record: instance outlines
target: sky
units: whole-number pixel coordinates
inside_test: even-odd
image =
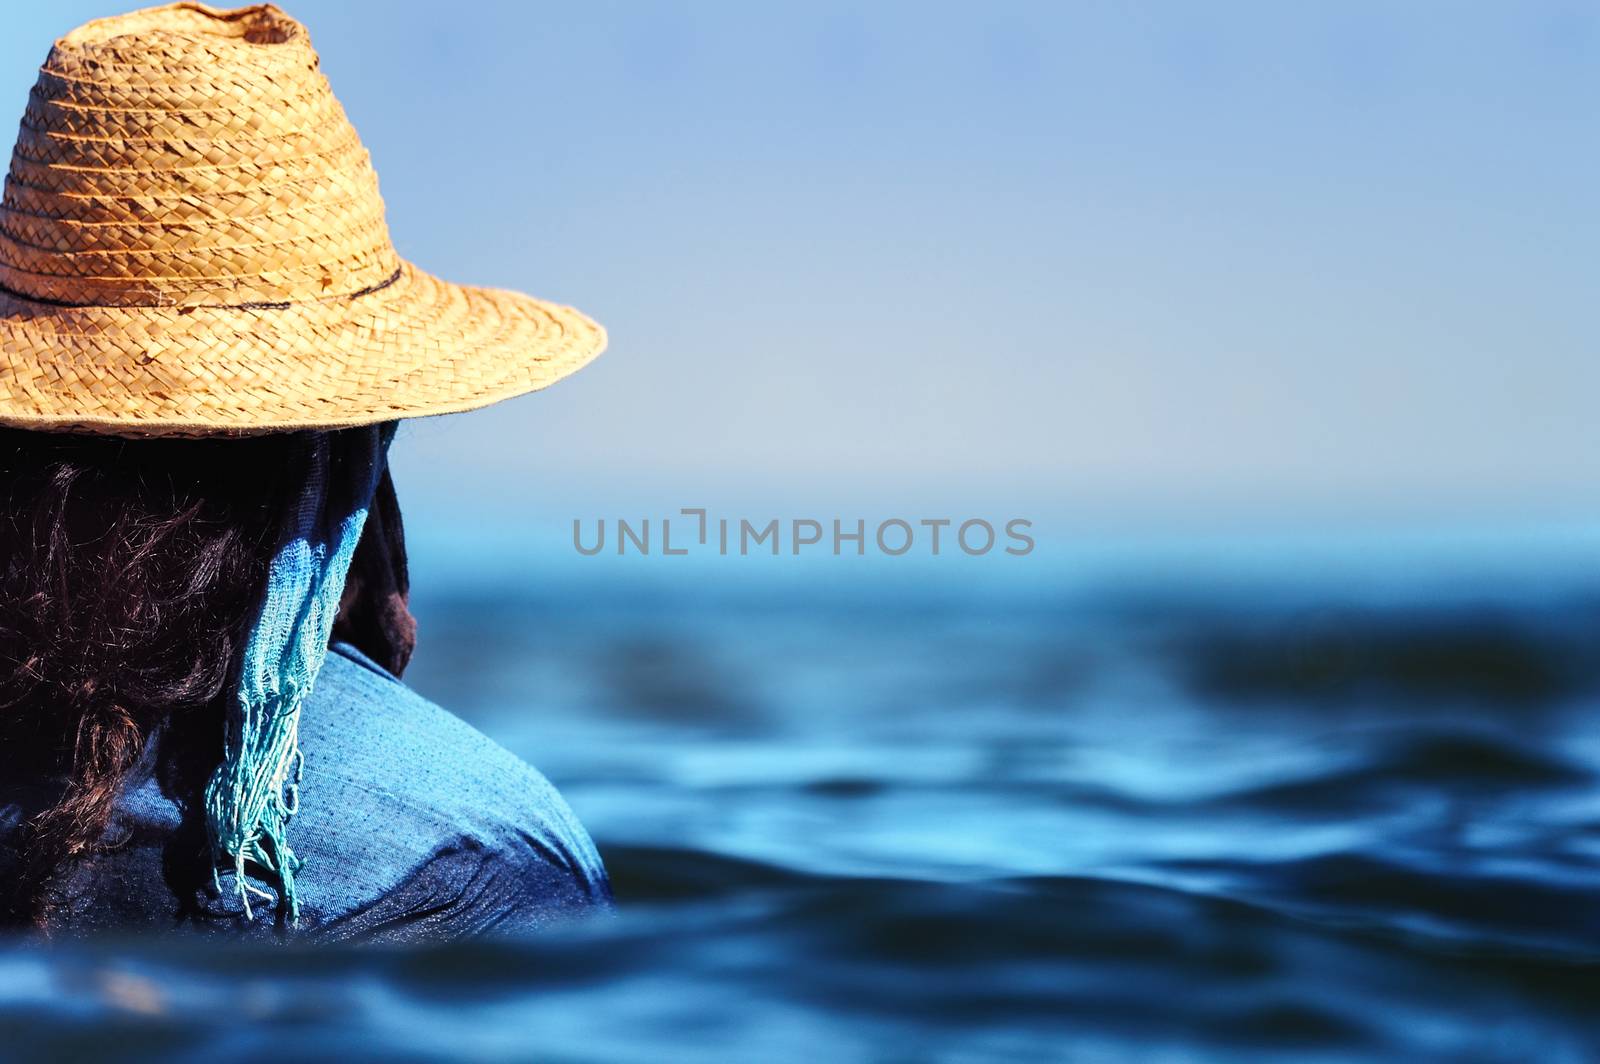
[[[399,252],[448,279],[516,288],[582,307],[610,328],[611,350],[569,382],[481,413],[409,424],[396,447],[397,475],[408,507],[450,517],[528,507],[567,512],[759,501],[797,511],[864,499],[872,505],[1171,515],[1483,522],[1600,521],[1600,323],[1594,293],[1600,224],[1600,9],[1580,3],[816,3],[439,3],[301,1],[283,5],[309,26],[327,75],[375,160]],[[17,113],[53,37],[119,3],[18,5],[0,42],[0,105]]]

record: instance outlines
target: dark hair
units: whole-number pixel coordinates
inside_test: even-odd
[[[0,428],[0,772],[8,785],[21,781],[48,788],[43,807],[17,831],[15,872],[0,893],[9,922],[46,926],[56,884],[75,862],[101,846],[120,787],[158,728],[175,737],[173,783],[197,806],[198,790],[220,759],[223,714],[247,630],[260,601],[284,506],[298,485],[285,483],[298,440],[292,435],[190,440],[50,435]],[[406,606],[404,537],[387,473],[355,559],[335,637],[349,638],[392,669],[403,668],[414,636]]]

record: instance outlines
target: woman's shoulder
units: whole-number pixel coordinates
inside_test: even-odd
[[[304,914],[327,929],[370,937],[426,921],[457,932],[529,926],[563,910],[610,903],[609,881],[589,836],[557,791],[540,773],[460,719],[427,700],[348,645],[335,644],[302,711],[300,744],[305,758],[299,810],[290,828],[291,843],[305,864],[298,878]]]

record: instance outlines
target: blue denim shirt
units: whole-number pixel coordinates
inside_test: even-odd
[[[571,913],[611,905],[609,879],[591,840],[559,794],[539,773],[462,721],[422,698],[347,644],[334,645],[302,710],[299,741],[306,760],[299,809],[290,826],[290,842],[304,863],[297,879],[301,900],[300,926],[288,932],[271,901],[252,901],[254,920],[245,922],[230,871],[223,874],[220,897],[204,872],[204,827],[198,799],[165,794],[157,772],[158,736],[119,799],[109,837],[115,846],[82,863],[67,879],[56,929],[70,933],[143,927],[244,935],[399,941],[530,930]],[[10,801],[0,813],[0,831],[11,835],[26,814],[26,802]],[[271,894],[270,882],[252,877],[251,884]]]

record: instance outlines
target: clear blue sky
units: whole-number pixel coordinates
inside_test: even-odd
[[[1578,3],[756,4],[312,3],[285,5],[310,26],[324,68],[375,158],[400,252],[448,278],[516,287],[583,306],[611,327],[613,350],[570,382],[492,411],[411,427],[397,457],[410,505],[454,509],[528,498],[557,509],[588,499],[693,502],[742,495],[786,500],[1009,497],[1040,509],[1079,505],[1475,515],[1600,515],[1600,323],[1595,292],[1600,223],[1600,7]],[[17,114],[53,36],[120,3],[18,5],[0,42],[0,106]]]

